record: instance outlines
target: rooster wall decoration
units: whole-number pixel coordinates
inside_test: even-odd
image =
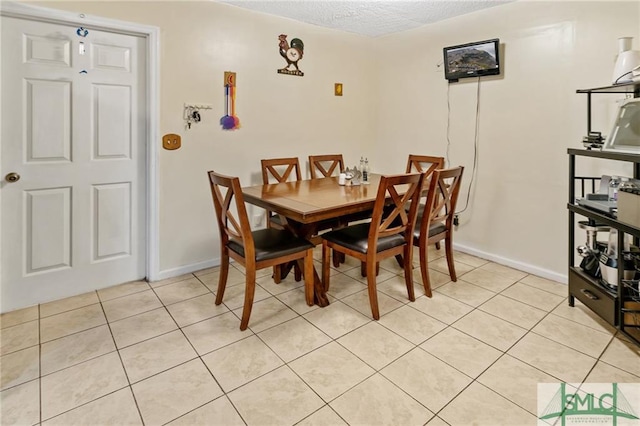
[[[304,76],[304,73],[298,68],[298,62],[302,59],[304,51],[304,43],[298,38],[293,38],[290,45],[287,39],[287,34],[282,34],[278,36],[279,44],[279,53],[284,58],[287,63],[285,67],[277,70],[278,74],[283,74],[300,76]],[[294,70],[289,69],[293,65],[296,69]]]

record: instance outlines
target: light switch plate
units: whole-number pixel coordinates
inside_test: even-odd
[[[167,134],[162,137],[163,148],[167,150],[173,150],[177,149],[181,147],[181,136],[177,134]]]

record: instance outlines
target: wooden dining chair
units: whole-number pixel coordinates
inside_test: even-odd
[[[311,155],[308,157],[309,161],[309,167],[311,179],[316,179],[330,177],[341,173],[345,170],[344,166],[344,162],[342,154],[326,154],[324,155]],[[344,263],[344,256],[338,255],[333,257],[333,261],[334,267],[339,267],[340,263]],[[335,229],[343,227],[348,224],[348,220],[345,218],[338,220],[333,228]]]
[[[418,216],[413,233],[413,244],[419,248],[420,267],[425,293],[428,297],[432,297],[428,266],[428,245],[444,239],[446,256],[451,281],[457,281],[453,256],[452,240],[453,232],[453,221],[463,173],[464,167],[459,166],[451,169],[438,169],[433,172],[428,187],[427,199],[422,216]]]
[[[322,234],[323,242],[322,275],[325,290],[329,290],[330,278],[330,250],[348,255],[356,258],[365,263],[369,297],[373,317],[376,321],[380,318],[376,286],[376,264],[381,260],[402,253],[405,259],[412,259],[412,246],[413,232],[424,174],[403,174],[381,177],[370,223],[360,223]],[[409,299],[415,301],[412,272],[412,262],[407,260],[404,264],[404,273]]]
[[[293,180],[300,181],[302,177],[299,161],[297,157],[291,157],[287,158],[261,159],[261,167],[263,184],[278,183],[288,182]],[[268,228],[285,229],[285,225],[281,217],[266,209],[266,224]],[[274,265],[273,270],[273,279],[276,284],[281,283],[281,265]],[[300,282],[301,276],[301,270],[295,265],[295,280]]]
[[[261,167],[263,184],[278,183],[288,182],[294,180],[298,181],[302,179],[299,161],[297,157],[287,158],[261,159]],[[285,229],[284,225],[280,216],[272,212],[267,210],[266,215],[266,219],[267,227],[273,227],[279,229]]]
[[[305,298],[308,305],[312,307],[314,300],[313,288],[314,280],[313,251],[314,245],[308,241],[297,237],[288,231],[271,228],[251,231],[240,183],[239,178],[219,174],[213,171],[208,172],[211,191],[220,235],[221,253],[220,272],[215,304],[220,305],[223,299],[228,273],[230,257],[245,267],[245,295],[240,330],[245,330],[249,322],[255,291],[256,271],[265,268],[291,261],[304,261]]]
[[[334,176],[344,171],[344,162],[342,154],[330,154],[326,155],[309,155],[309,167],[311,179],[322,178]]]
[[[406,173],[425,173],[425,178],[423,195],[426,195],[426,190],[429,184],[429,180],[433,172],[437,169],[443,169],[445,166],[445,157],[409,154],[406,169]],[[424,207],[424,205],[420,205],[418,209],[418,217],[422,216]],[[439,241],[434,244],[439,251],[440,248],[440,243]],[[400,264],[400,259],[397,260]]]

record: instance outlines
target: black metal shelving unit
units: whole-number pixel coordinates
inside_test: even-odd
[[[623,247],[626,234],[632,235],[637,242],[640,238],[640,228],[619,221],[615,218],[576,204],[576,183],[588,179],[596,180],[600,177],[586,178],[575,175],[576,158],[587,157],[628,162],[633,163],[634,179],[640,179],[640,154],[632,154],[597,150],[577,149],[568,149],[569,163],[569,197],[567,206],[569,214],[569,269],[568,273],[569,287],[569,305],[573,307],[576,298],[640,346],[640,293],[634,284],[624,281],[622,267],[618,271],[618,285],[615,291],[584,272],[581,268],[575,266],[576,241],[575,237],[576,214],[586,218],[591,222],[618,229],[618,247]],[[579,90],[576,92],[587,94],[588,115],[587,128],[591,132],[591,94],[631,94],[635,97],[640,97],[640,83],[627,83],[618,85]],[[618,251],[618,264],[623,265],[622,249]]]
[[[619,221],[615,218],[576,204],[575,181],[584,178],[576,176],[575,171],[576,157],[588,157],[630,162],[634,164],[634,178],[640,178],[640,155],[634,154],[626,154],[596,150],[574,149],[568,149],[569,161],[569,198],[567,207],[569,211],[569,305],[574,306],[574,297],[578,299],[612,325],[617,327],[640,345],[640,307],[637,309],[629,307],[629,289],[622,284],[623,270],[618,270],[618,284],[616,292],[596,279],[586,274],[581,268],[574,266],[576,249],[575,232],[576,214],[587,218],[594,223],[605,225],[618,230],[618,247],[623,247],[625,234],[632,235],[636,238],[640,238],[640,229],[632,225]],[[631,317],[638,315],[637,327],[633,324],[626,324],[622,319]],[[623,265],[622,250],[618,255],[618,264]],[[628,328],[638,329],[638,335],[633,331],[629,332]]]

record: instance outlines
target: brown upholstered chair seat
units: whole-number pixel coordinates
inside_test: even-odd
[[[370,223],[362,223],[333,231],[323,234],[322,237],[327,240],[352,250],[362,253],[366,253],[368,249],[368,236],[370,228]],[[401,246],[405,243],[405,237],[401,234],[379,237],[377,245],[377,252],[388,250],[394,247]]]
[[[269,228],[253,231],[252,232],[255,248],[255,258],[256,262],[286,256],[304,250],[313,249],[314,245],[308,241],[297,237],[288,231]],[[241,243],[236,240],[229,240],[228,245],[229,249],[234,251],[243,257],[245,256],[244,247]]]
[[[429,237],[439,234],[446,231],[448,229],[444,223],[436,223],[431,225],[430,225],[429,229],[428,236]],[[423,218],[419,216],[416,220],[416,225],[413,231],[414,238],[419,239],[420,237],[420,225]]]

